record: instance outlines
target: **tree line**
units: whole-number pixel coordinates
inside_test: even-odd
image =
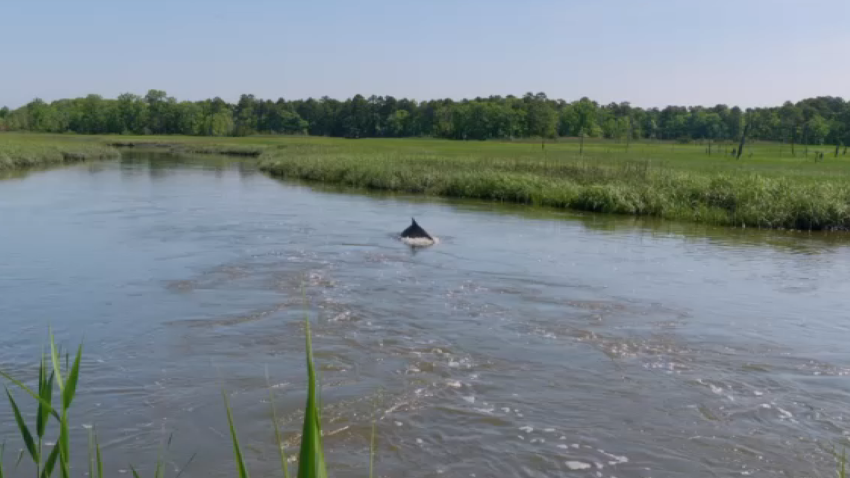
[[[0,130],[93,134],[173,134],[207,136],[243,136],[255,134],[304,134],[341,137],[411,137],[422,136],[469,140],[572,137],[605,138],[624,141],[636,139],[730,141],[739,139],[746,130],[749,138],[803,144],[850,144],[850,103],[839,97],[818,97],[772,107],[742,109],[736,106],[668,106],[662,109],[633,107],[628,102],[603,104],[584,98],[572,102],[550,99],[543,93],[528,93],[523,96],[494,96],[456,101],[449,99],[422,101],[386,96],[355,96],[343,101],[326,97],[295,100],[264,100],[248,94],[242,95],[236,103],[229,103],[218,97],[201,101],[179,101],[160,90],[151,90],[144,96],[126,93],[112,100],[94,94],[84,97],[46,102],[38,98],[17,109],[0,108]]]

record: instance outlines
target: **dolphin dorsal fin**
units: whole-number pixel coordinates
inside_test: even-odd
[[[413,226],[417,225],[416,220],[415,222],[415,218],[411,218],[412,222],[412,225],[415,225]]]

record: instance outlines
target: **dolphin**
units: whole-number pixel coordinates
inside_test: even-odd
[[[403,231],[400,236],[403,242],[412,246],[429,246],[434,244],[437,241],[417,223],[413,217],[412,222],[410,226]]]

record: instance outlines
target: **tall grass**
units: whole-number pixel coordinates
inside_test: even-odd
[[[377,190],[490,200],[586,211],[681,219],[720,225],[808,230],[850,230],[850,182],[845,178],[820,178],[816,181],[746,170],[712,170],[669,166],[650,159],[633,159],[602,154],[595,158],[587,154],[583,158],[567,155],[548,157],[542,154],[511,157],[491,157],[480,155],[446,155],[405,151],[365,154],[355,151],[317,146],[266,152],[260,159],[260,168],[275,176],[300,179]]]
[[[24,448],[18,462],[27,454],[34,464],[37,478],[47,478],[53,476],[58,462],[59,477],[66,478],[70,477],[70,442],[68,413],[76,393],[83,347],[79,345],[72,365],[66,353],[64,368],[62,364],[62,356],[51,331],[49,335],[50,355],[43,354],[40,360],[37,387],[34,389],[0,369],[0,375],[37,402],[34,427],[26,424],[15,397],[7,385],[6,392]],[[309,320],[305,320],[306,360],[308,376],[308,390],[299,455],[298,478],[328,478],[324,456],[318,386],[313,358],[312,343]],[[246,478],[250,476],[238,435],[227,393],[222,389],[222,397],[230,431],[237,476]],[[96,431],[93,427],[89,432],[87,464],[90,478],[104,478],[103,457]],[[270,406],[276,442],[280,455],[282,475],[286,478],[290,476],[272,392],[269,385]],[[45,438],[51,416],[59,427],[57,442],[50,451],[45,450]],[[165,463],[161,449],[156,462],[154,478],[164,478]],[[0,478],[5,477],[4,458],[5,442],[0,447]],[[370,454],[370,478],[374,469],[373,463],[375,436],[374,422]],[[175,478],[179,477],[195,458],[193,454]],[[134,478],[141,478],[136,469],[131,463],[130,467]],[[54,397],[54,383],[58,390],[58,397]],[[164,448],[171,446],[170,435]]]
[[[49,138],[42,138],[36,135],[17,136],[5,135],[0,135],[0,171],[59,165],[88,160],[109,159],[117,158],[120,154],[116,149],[98,142],[69,139],[65,140]]]

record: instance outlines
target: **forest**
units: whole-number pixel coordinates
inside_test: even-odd
[[[816,97],[772,107],[742,109],[736,106],[668,106],[662,109],[633,107],[628,102],[601,104],[585,97],[573,102],[549,98],[544,93],[455,100],[447,99],[422,101],[386,96],[355,96],[344,101],[328,98],[272,101],[245,94],[234,105],[218,97],[201,101],[179,101],[162,90],[151,90],[144,96],[126,93],[110,100],[94,93],[85,97],[46,102],[38,98],[17,109],[0,108],[0,130],[60,133],[219,136],[245,136],[257,134],[290,134],[355,138],[374,137],[432,137],[467,140],[574,137],[603,138],[621,141],[640,140],[713,141],[736,140],[744,133],[751,139],[807,144],[850,144],[850,103],[839,97]]]

